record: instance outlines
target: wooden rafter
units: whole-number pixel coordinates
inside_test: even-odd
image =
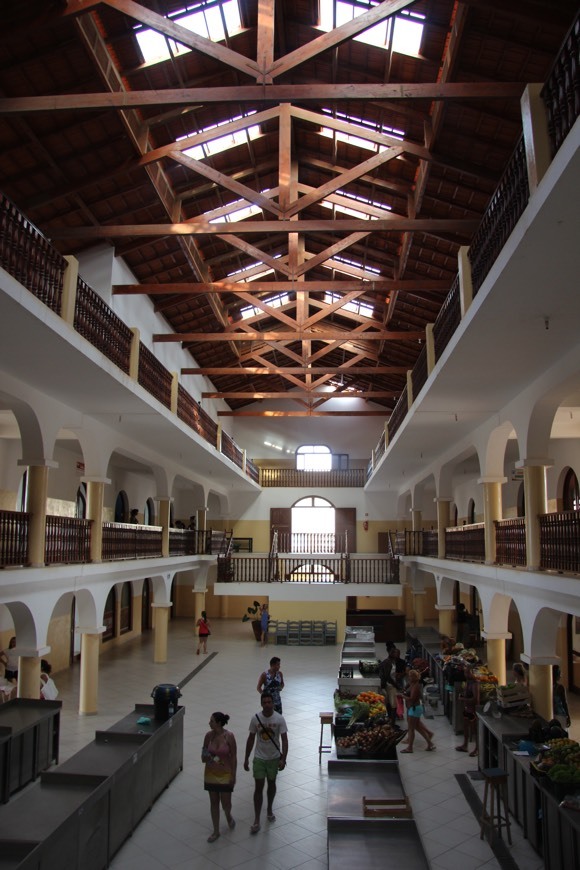
[[[327,329],[316,331],[295,330],[294,332],[280,332],[272,331],[262,332],[254,331],[244,332],[208,333],[198,332],[153,334],[154,342],[191,342],[260,341],[264,342],[277,341],[330,341],[337,340],[342,342],[349,341],[355,341],[361,338],[365,340],[412,341],[424,340],[425,336],[424,331],[393,331],[372,329],[370,325],[367,330],[355,331],[343,331],[335,329]]]

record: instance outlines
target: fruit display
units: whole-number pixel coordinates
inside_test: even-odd
[[[360,692],[356,699],[357,702],[363,705],[368,705],[368,717],[372,719],[373,718],[387,715],[386,714],[386,708],[383,695],[370,691]]]
[[[351,735],[336,740],[338,750],[351,750],[356,749],[361,754],[370,757],[377,758],[386,757],[389,753],[393,752],[396,745],[405,735],[406,731],[394,729],[388,723],[361,730]]]
[[[532,765],[536,774],[542,774],[548,777],[553,783],[569,785],[580,789],[580,744],[575,740],[568,738],[560,738],[547,741],[547,749],[542,752],[538,760]]]

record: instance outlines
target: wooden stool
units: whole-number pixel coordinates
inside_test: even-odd
[[[323,752],[330,752],[332,749],[332,740],[334,735],[334,714],[331,712],[323,712],[319,713],[321,729],[320,730],[319,757],[319,764],[321,764],[321,756]],[[330,725],[331,733],[330,737],[331,744],[323,744],[323,734],[325,725]]]
[[[488,768],[481,771],[485,781],[481,822],[480,840],[482,839],[487,828],[487,837],[490,842],[495,828],[501,839],[502,826],[506,827],[508,843],[512,845],[510,826],[507,790],[508,773],[500,768]]]

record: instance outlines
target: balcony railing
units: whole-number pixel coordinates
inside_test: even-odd
[[[525,522],[525,518],[513,518],[494,522],[496,538],[496,561],[498,564],[511,566],[526,566],[527,562],[526,555],[526,543]]]
[[[312,556],[308,558],[273,556],[232,556],[218,562],[218,582],[265,583],[278,582],[308,584],[352,583],[357,584],[399,584],[399,559],[387,557],[365,557],[353,559],[347,556],[322,558]]]
[[[24,565],[28,564],[28,537],[30,518],[30,513],[10,511],[0,511],[0,567],[6,567]]]
[[[315,554],[332,554],[348,552],[348,538],[347,534],[323,533],[290,533],[278,532],[278,553]]]
[[[62,564],[85,563],[90,562],[91,520],[51,515],[46,517],[45,548],[45,564]]]
[[[345,488],[356,487],[363,488],[366,481],[366,472],[365,468],[340,469],[325,471],[308,471],[289,468],[260,468],[260,483],[262,487],[338,487]]]
[[[524,141],[521,137],[482,219],[468,252],[472,274],[473,296],[477,293],[526,207],[530,196]],[[580,88],[579,84],[580,54],[580,14],[570,29],[542,91],[542,97],[548,119],[549,133],[553,157],[561,146],[580,115]],[[459,278],[458,274],[433,326],[435,362],[439,360],[461,321]],[[405,390],[395,406],[388,422],[389,443],[402,424],[408,412],[408,398]],[[415,400],[423,384],[425,361],[422,354],[417,359],[411,374]],[[375,452],[380,455],[380,441]],[[375,466],[369,468],[369,476]]]
[[[545,569],[565,572],[580,573],[580,511],[564,511],[539,516],[540,530],[540,566]]]
[[[162,557],[162,527],[152,526],[145,526],[130,524],[104,522],[103,526],[102,539],[102,560],[107,561],[158,557]]]

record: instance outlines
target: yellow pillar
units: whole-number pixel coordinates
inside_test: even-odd
[[[104,489],[106,483],[110,483],[109,479],[99,480],[92,480],[86,479],[87,493],[87,518],[92,521],[91,530],[90,553],[91,561],[95,563],[100,563],[102,559],[103,521]]]
[[[29,549],[28,553],[29,565],[33,567],[42,567],[45,563],[46,515],[46,506],[48,483],[48,465],[32,465],[28,467],[27,484],[27,511],[31,514],[29,532]]]
[[[506,652],[505,641],[511,637],[511,634],[493,635],[484,632],[482,633],[486,640],[487,654],[487,666],[497,678],[500,685],[505,685],[506,681]]]
[[[548,462],[534,461],[525,460],[523,465],[524,475],[525,521],[527,568],[531,570],[537,570],[540,565],[540,529],[538,515],[547,513],[546,467],[552,463]]]
[[[194,611],[194,618],[196,622],[201,616],[202,611],[205,610],[205,592],[195,592]]]
[[[424,625],[424,600],[425,592],[413,592],[414,620],[414,628],[421,627]]]
[[[450,524],[450,499],[442,498],[436,498],[437,517],[438,543],[438,559],[445,559],[446,553],[446,529]]]
[[[453,626],[453,617],[455,610],[454,605],[436,605],[436,609],[438,612],[438,626],[440,634],[449,637],[454,637]]]
[[[28,656],[30,655],[19,655],[17,697],[40,700],[40,655]]]
[[[545,720],[550,721],[553,717],[552,676],[552,664],[535,664],[530,662],[528,677],[528,683],[534,711]]]
[[[79,270],[79,262],[75,257],[65,254],[64,258],[67,264],[63,278],[63,284],[61,300],[61,318],[72,326],[74,322]]]
[[[482,478],[478,482],[483,484],[484,528],[485,554],[485,564],[495,564],[496,560],[496,535],[494,521],[502,519],[502,494],[501,485],[506,481],[505,477],[500,480]]]
[[[471,267],[468,255],[469,249],[466,245],[459,248],[458,257],[458,267],[459,287],[461,318],[463,319],[473,300],[473,289]]]
[[[161,497],[158,499],[159,505],[159,523],[162,527],[162,557],[169,557],[169,542],[170,520],[170,509],[171,499],[167,497]]]
[[[534,193],[547,170],[551,162],[551,150],[546,109],[541,97],[542,83],[530,83],[526,87],[520,101],[528,178],[530,194]]]
[[[154,633],[154,663],[165,663],[167,660],[167,645],[168,633],[169,611],[171,605],[161,604],[153,604],[152,606],[155,610]]]
[[[92,715],[98,713],[98,689],[99,675],[100,635],[103,629],[82,629],[81,634],[81,659],[79,701],[79,715]]]

